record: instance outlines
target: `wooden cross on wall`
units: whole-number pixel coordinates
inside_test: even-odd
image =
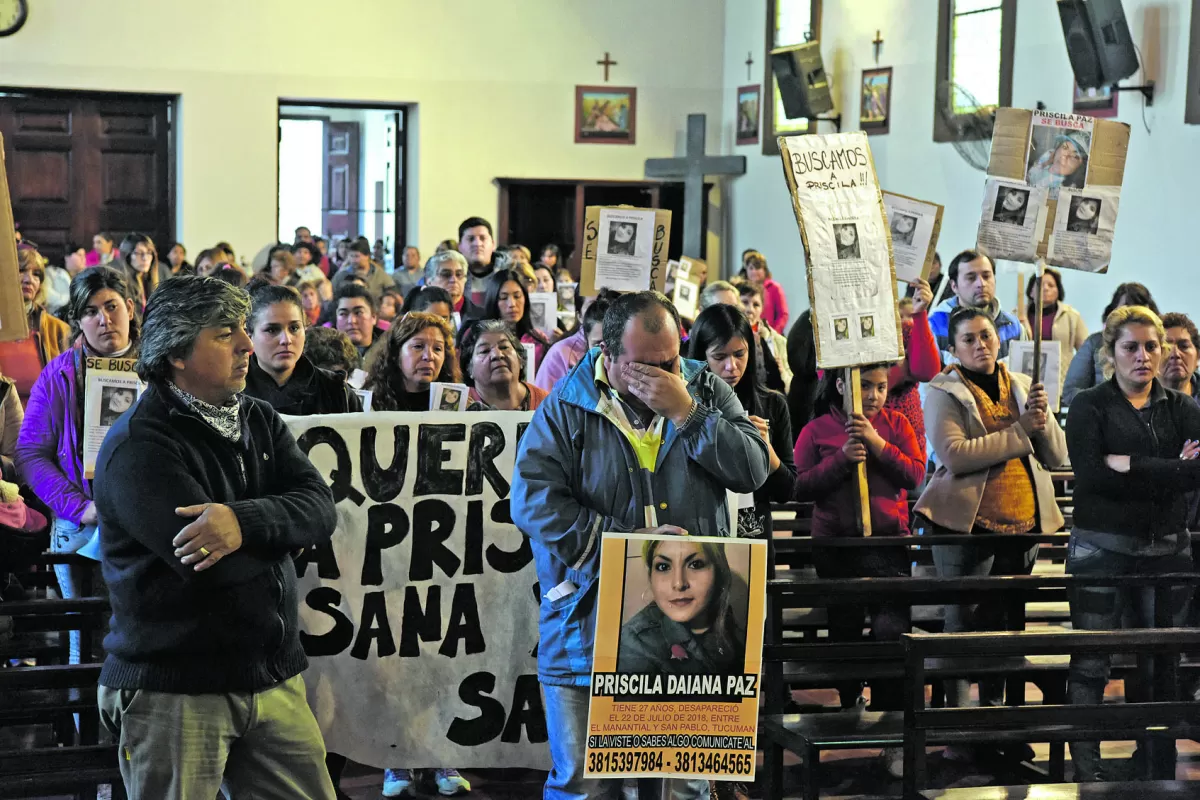
[[[645,178],[682,178],[684,182],[684,215],[682,254],[690,258],[702,258],[702,234],[704,215],[704,179],[706,175],[740,175],[746,173],[746,160],[744,156],[705,156],[706,114],[689,114],[687,121],[687,141],[685,157],[650,159],[645,161]]]
[[[618,65],[618,62],[612,61],[608,52],[606,51],[604,55],[604,59],[597,61],[596,64],[604,66],[604,80],[607,84],[609,80],[609,67]]]
[[[748,57],[745,63],[747,67],[747,80],[751,80],[752,78],[751,72],[754,61],[752,57],[752,53],[748,51]]]

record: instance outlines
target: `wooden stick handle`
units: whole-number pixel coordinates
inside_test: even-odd
[[[858,499],[855,505],[855,519],[858,532],[863,536],[872,536],[869,491],[867,480],[866,464],[863,462],[856,465],[855,478]],[[861,372],[859,366],[844,369],[843,376],[843,395],[844,407],[847,417],[854,413],[862,413]]]
[[[1035,304],[1035,319],[1030,321],[1033,334],[1034,347],[1033,352],[1033,369],[1032,384],[1042,383],[1041,377],[1043,373],[1041,363],[1041,356],[1043,337],[1042,317],[1043,313],[1043,302],[1042,287],[1044,279],[1045,261],[1039,258],[1036,265]]]

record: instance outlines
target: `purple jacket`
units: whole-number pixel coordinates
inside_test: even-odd
[[[16,449],[17,463],[25,481],[39,498],[50,507],[57,517],[78,523],[91,500],[91,484],[85,479],[82,455],[82,414],[83,402],[79,383],[81,362],[84,355],[83,347],[77,342],[75,346],[50,361],[42,371],[32,389]]]
[[[547,391],[552,391],[556,383],[578,363],[588,351],[586,336],[580,324],[580,329],[568,337],[554,344],[546,354],[538,369],[534,383]]]

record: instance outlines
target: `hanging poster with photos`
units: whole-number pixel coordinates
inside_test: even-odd
[[[887,191],[882,191],[883,202],[889,225],[896,278],[906,283],[919,279],[927,279],[933,267],[944,207]]]
[[[671,219],[671,211],[661,209],[644,209],[625,206],[608,207],[588,206],[585,213],[581,267],[580,293],[584,296],[596,296],[602,287],[621,292],[654,289],[664,291]]]
[[[766,541],[730,538],[605,533],[602,540],[585,767],[587,777],[659,777],[749,781],[754,775],[765,609]]]
[[[1130,133],[1128,124],[1073,114],[1004,108],[997,110],[978,245],[992,257],[1032,263],[1043,257],[1052,266],[1102,273],[1108,269]],[[1025,238],[1028,232],[1034,236],[1032,249]]]
[[[901,360],[904,354],[896,303],[896,282],[889,225],[866,134],[861,132],[779,137],[784,169],[805,251],[818,368],[830,369]]]

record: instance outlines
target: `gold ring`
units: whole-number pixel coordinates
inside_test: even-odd
[[[201,555],[206,558],[211,555],[210,551],[205,547],[202,546],[198,549]]]

